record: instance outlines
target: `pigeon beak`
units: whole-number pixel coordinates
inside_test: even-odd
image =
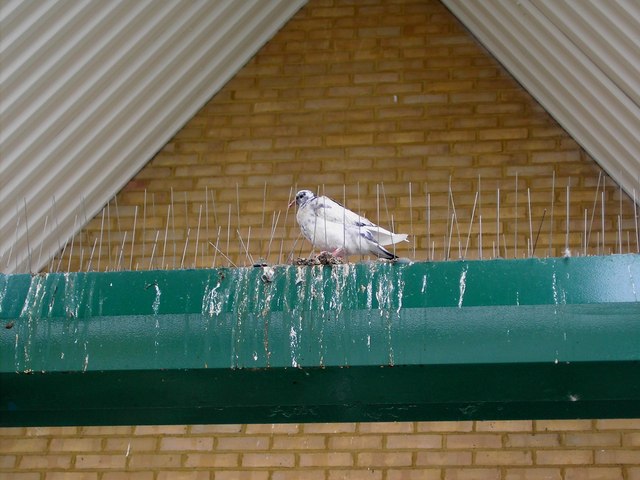
[[[292,207],[296,202],[296,201],[295,197],[288,205],[288,208]]]

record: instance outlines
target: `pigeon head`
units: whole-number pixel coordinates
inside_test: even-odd
[[[298,207],[302,207],[305,203],[312,199],[316,197],[316,196],[312,191],[308,190],[302,190],[297,192],[295,199],[288,205],[291,206],[295,203],[296,203]]]

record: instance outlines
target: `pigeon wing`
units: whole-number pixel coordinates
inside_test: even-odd
[[[340,228],[356,228],[367,234],[372,240],[380,245],[386,245],[397,244],[408,239],[406,234],[397,234],[390,231],[375,224],[366,218],[346,208],[339,203],[325,196],[314,198],[311,207],[316,217],[316,222],[324,222],[332,224],[340,225]]]
[[[368,227],[376,227],[373,223],[364,217],[346,208],[339,203],[325,196],[314,198],[314,208],[319,219],[319,221],[325,221],[332,223],[344,224],[345,226]]]

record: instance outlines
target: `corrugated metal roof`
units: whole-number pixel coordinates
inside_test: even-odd
[[[47,262],[47,251],[42,256],[28,253],[40,251],[40,245],[53,245],[70,236],[103,207],[152,157],[253,55],[303,4],[306,0],[245,0],[155,1],[50,0],[46,2],[4,0],[0,4],[0,264],[2,271],[36,270]]]
[[[517,0],[488,0],[478,1],[456,0],[441,0],[479,40],[603,168],[630,194],[638,187],[640,171],[640,3],[635,0]]]

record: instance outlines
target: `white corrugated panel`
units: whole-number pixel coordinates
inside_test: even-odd
[[[485,0],[479,1],[457,0],[441,0],[480,41],[604,169],[630,194],[637,188],[640,177],[640,3],[636,0]]]
[[[55,245],[74,235],[86,218],[92,218],[152,157],[255,53],[307,0],[212,0],[188,1],[148,0],[124,1],[82,0],[14,1],[0,0],[0,269],[5,272],[36,270],[46,263],[49,247],[40,255],[41,245]]]

